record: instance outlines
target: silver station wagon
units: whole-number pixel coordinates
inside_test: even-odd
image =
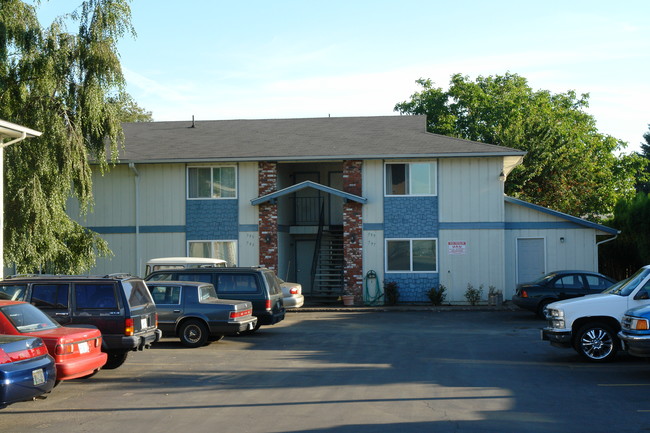
[[[218,341],[226,335],[235,335],[241,332],[254,330],[258,319],[252,315],[252,305],[250,301],[227,300],[219,299],[213,285],[208,283],[181,281],[148,281],[147,285],[155,303],[158,314],[158,327],[165,336],[179,337],[182,344],[188,347],[200,347],[212,341]]]

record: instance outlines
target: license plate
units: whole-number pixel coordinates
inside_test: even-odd
[[[32,371],[33,383],[35,385],[39,385],[45,383],[45,377],[43,369],[37,369]]]
[[[146,329],[147,327],[147,320],[146,318],[142,318],[141,321],[141,329]]]
[[[79,352],[82,354],[87,353],[91,350],[90,349],[88,342],[82,342],[78,344]]]

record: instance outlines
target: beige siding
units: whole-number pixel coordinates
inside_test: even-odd
[[[155,164],[153,165],[136,165],[140,180],[140,225],[185,225],[186,173],[185,164]]]
[[[362,196],[368,199],[367,204],[364,204],[362,208],[364,224],[379,224],[383,223],[383,186],[384,182],[383,177],[384,163],[380,160],[365,160],[363,164],[362,175]],[[371,270],[376,272],[380,285],[380,292],[383,292],[384,270],[384,230],[364,230],[363,235],[362,255],[363,253],[364,294],[365,292],[365,275]],[[370,281],[369,292],[371,298],[375,296],[376,286],[373,281]]]
[[[384,185],[383,177],[384,163],[380,160],[366,160],[363,162],[362,177],[362,196],[367,198],[368,202],[363,207],[363,223],[383,223],[383,202],[384,192],[383,183]]]
[[[251,205],[251,201],[259,196],[258,177],[258,162],[251,162],[238,164],[238,203],[239,225],[254,226],[258,226],[258,207]],[[240,231],[238,242],[238,265],[243,266],[255,266],[259,264],[259,235],[257,231]]]
[[[487,299],[488,289],[491,284],[498,290],[504,291],[505,287],[504,262],[503,250],[504,246],[504,235],[502,230],[441,230],[439,236],[439,262],[440,282],[448,289],[447,301],[458,303],[466,302],[464,295],[468,284],[472,284],[476,289],[483,285],[483,300]],[[448,251],[448,245],[450,241],[462,241],[466,242],[465,254],[459,255],[451,255]]]
[[[451,158],[438,160],[438,172],[439,218],[440,222],[502,222],[504,217],[503,202],[503,182],[498,179],[503,167],[503,158]]]

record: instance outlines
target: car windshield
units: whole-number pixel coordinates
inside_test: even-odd
[[[58,323],[54,322],[50,317],[34,306],[24,303],[26,304],[18,304],[3,306],[0,310],[9,320],[19,332],[24,333],[53,329],[59,327]]]
[[[636,273],[626,280],[619,282],[603,292],[604,293],[614,294],[622,296],[629,296],[634,290],[650,273],[650,269],[646,268],[640,268]]]

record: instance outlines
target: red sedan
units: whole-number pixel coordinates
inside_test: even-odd
[[[56,381],[60,381],[89,376],[95,373],[106,363],[107,357],[106,353],[101,352],[102,338],[99,329],[62,327],[39,309],[28,303],[15,301],[0,301],[0,334],[33,336],[41,338],[45,344],[49,353],[54,359],[56,367]]]

